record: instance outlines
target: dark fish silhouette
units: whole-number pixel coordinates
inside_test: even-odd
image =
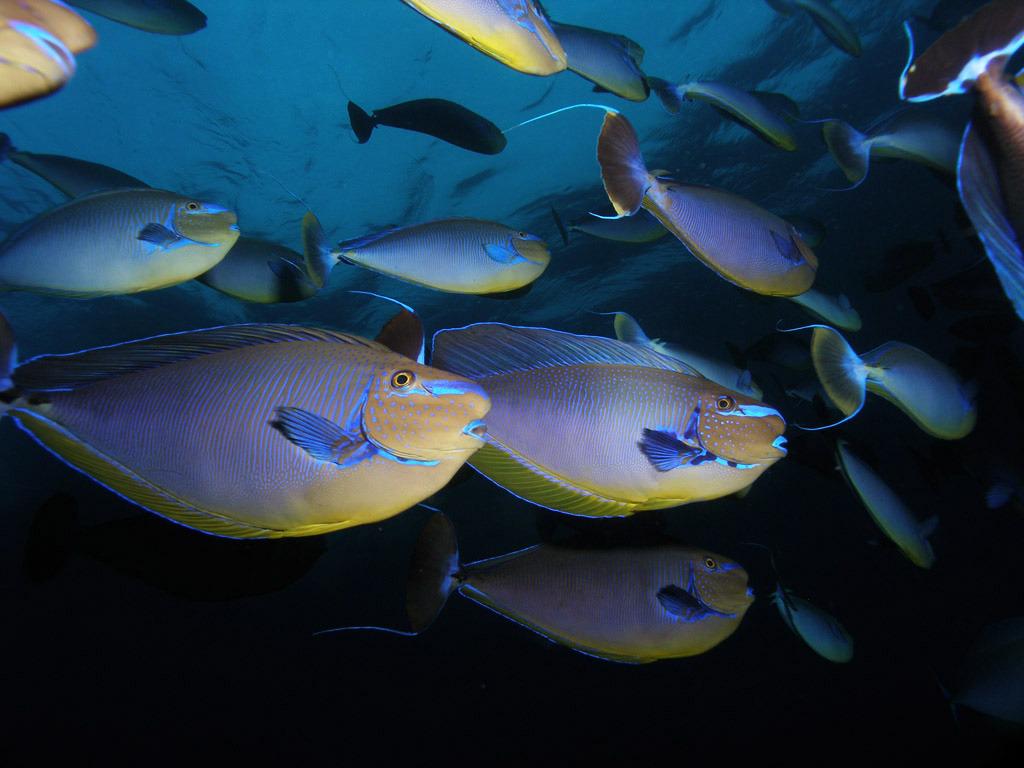
[[[878,293],[891,290],[903,284],[910,278],[926,269],[935,262],[937,247],[934,243],[927,241],[912,241],[888,250],[884,256],[880,265],[863,276],[865,290],[871,293]]]
[[[426,134],[467,150],[483,154],[498,154],[505,148],[507,141],[500,129],[487,119],[456,103],[442,99],[427,98],[408,101],[368,113],[353,102],[348,102],[348,112],[351,124],[359,143],[367,143],[375,127],[382,125]]]

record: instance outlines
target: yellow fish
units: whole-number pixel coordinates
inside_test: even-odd
[[[167,335],[64,355],[43,356],[14,367],[14,340],[5,322],[0,325],[0,381],[8,385],[0,395],[3,410],[44,447],[75,468],[147,510],[197,530],[231,538],[271,538],[314,535],[385,519],[413,506],[442,488],[482,442],[490,399],[478,384],[425,366],[374,341],[339,332],[289,325],[236,325]]]
[[[708,187],[682,184],[648,171],[641,153],[638,138],[631,124],[621,113],[607,111],[598,143],[598,157],[606,193],[619,215],[634,215],[641,207],[648,210],[702,262],[730,282],[759,294],[790,297],[803,293],[813,286],[818,263],[816,257],[791,224],[745,199],[724,191]]]
[[[402,0],[409,6],[482,52],[511,68],[532,75],[550,75],[567,69],[567,55],[545,14],[533,0]]]

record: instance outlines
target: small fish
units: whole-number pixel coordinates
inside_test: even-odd
[[[77,68],[76,55],[93,47],[97,41],[95,31],[83,18],[59,0],[5,0],[0,6],[0,108],[13,106],[46,96],[61,88],[74,74]]]
[[[318,291],[317,287],[306,273],[304,257],[288,248],[271,242],[254,238],[240,237],[224,259],[211,269],[196,278],[200,282],[225,294],[246,301],[264,304],[302,301],[311,297]]]
[[[915,14],[913,18],[925,24],[934,31],[940,33],[946,32],[961,22],[964,18],[978,9],[985,2],[977,0],[939,0],[935,5],[928,16]]]
[[[862,45],[857,33],[850,23],[824,0],[766,0],[771,7],[779,13],[788,16],[798,10],[803,10],[834,45],[844,52],[854,57],[859,57],[862,53]]]
[[[1024,617],[1014,617],[997,622],[986,627],[975,641],[964,660],[960,675],[961,683],[951,701],[953,706],[965,706],[985,715],[1019,725],[1024,723]]]
[[[645,347],[659,353],[678,360],[691,367],[703,376],[729,389],[758,400],[763,398],[763,390],[753,381],[750,370],[741,370],[720,360],[684,349],[675,344],[648,338],[639,324],[632,316],[623,312],[614,312],[614,326],[616,337],[620,341]]]
[[[939,254],[939,250],[933,241],[911,241],[888,249],[882,258],[880,265],[865,273],[864,280],[864,289],[870,293],[877,293],[892,290],[932,265]]]
[[[931,568],[935,560],[935,555],[928,538],[935,530],[938,520],[934,516],[922,524],[875,472],[861,459],[851,452],[847,441],[839,440],[837,444],[837,456],[840,469],[876,524],[889,539],[894,542],[912,563],[924,569]]]
[[[401,0],[407,5],[478,50],[517,71],[540,76],[551,75],[567,69],[567,55],[544,12],[534,0]]]
[[[854,649],[853,639],[839,621],[833,616],[784,588],[779,584],[772,596],[772,600],[787,626],[813,650],[827,660],[836,663],[846,663],[852,660]]]
[[[492,323],[480,323],[463,328],[440,331],[434,335],[432,364],[479,382],[492,398],[487,445],[471,460],[471,466],[518,497],[556,511],[585,516],[626,516],[644,510],[667,508],[729,495],[744,489],[786,454],[785,423],[777,410],[700,376],[692,367],[643,347],[612,339]]]
[[[652,78],[647,80],[659,97],[666,110],[672,114],[677,114],[685,100],[698,100],[709,104],[729,119],[734,121],[771,145],[787,151],[795,151],[798,146],[796,135],[788,121],[773,108],[778,102],[759,94],[745,91],[725,83],[705,81],[693,81],[676,85],[659,78]]]
[[[848,298],[843,294],[833,297],[816,290],[812,289],[802,294],[789,299],[799,305],[816,318],[827,324],[852,332],[860,331],[862,325],[861,318],[857,310],[853,308]]]
[[[605,116],[598,144],[598,158],[606,192],[618,215],[632,215],[642,208],[651,212],[703,263],[727,280],[741,287],[763,295],[793,296],[807,291],[814,282],[818,263],[816,257],[790,224],[746,199],[715,188],[683,184],[651,174],[645,166],[635,131],[623,114],[609,111]]]
[[[580,232],[603,239],[620,242],[637,243],[650,243],[665,237],[669,232],[654,215],[642,209],[635,214],[618,218],[605,218],[593,215],[584,216],[568,225],[568,230]]]
[[[101,164],[59,155],[33,153],[15,149],[8,135],[0,132],[0,163],[9,160],[38,176],[71,198],[79,197],[95,192],[123,188],[147,188],[149,185],[125,173]]]
[[[495,124],[478,114],[454,102],[442,99],[429,98],[408,101],[368,113],[353,102],[348,102],[348,112],[352,128],[360,144],[368,142],[376,125],[382,125],[430,135],[455,146],[474,152],[490,155],[501,153],[508,143],[506,137]]]
[[[146,188],[107,191],[76,198],[33,219],[0,244],[0,290],[20,290],[83,298],[160,289],[189,280],[213,268],[227,253],[239,237],[236,214],[218,205],[191,199],[175,193]]]
[[[812,367],[812,361],[806,345],[802,344],[788,334],[777,332],[772,332],[762,337],[745,349],[739,351],[732,347],[734,363],[741,368],[747,367],[750,360],[762,361],[793,371],[809,371]]]
[[[822,134],[827,147],[848,180],[857,186],[867,178],[871,158],[900,159],[918,163],[950,176],[955,176],[961,135],[953,127],[932,117],[913,110],[903,110],[865,133],[860,132],[840,120],[827,120],[822,125]]]
[[[867,390],[891,402],[910,417],[922,430],[935,437],[948,440],[963,438],[973,430],[977,416],[972,388],[964,384],[950,368],[919,349],[901,342],[890,341],[862,355],[858,356],[840,334],[829,326],[817,325],[813,327],[811,354],[818,377],[828,398],[844,415],[843,422],[851,419],[863,408]]]
[[[379,343],[348,334],[293,325],[252,324],[176,333],[69,354],[37,357],[0,374],[14,385],[0,396],[3,411],[51,453],[111,490],[149,511],[196,530],[230,538],[274,538],[315,535],[388,518],[438,492],[481,444],[490,400],[477,383],[421,365]],[[13,348],[13,339],[2,339],[0,347]]]
[[[589,28],[558,23],[552,21],[551,25],[566,53],[568,69],[595,84],[595,92],[609,92],[628,100],[638,102],[644,101],[649,97],[650,89],[641,68],[644,56],[644,49],[634,41],[626,37]]]
[[[941,37],[915,59],[909,27],[905,26],[911,41],[910,60],[900,80],[900,97],[906,101],[919,102],[970,91],[976,94],[975,116],[963,135],[958,164],[958,185],[961,201],[1018,316],[1024,319],[1024,252],[1020,246],[1024,236],[1024,122],[1024,91],[1019,83],[1008,77],[1005,68],[1012,55],[1024,44],[1024,5],[1017,0],[993,0]]]
[[[432,623],[453,591],[562,646],[604,660],[635,664],[692,656],[709,651],[734,633],[754,599],[745,569],[738,563],[705,550],[672,545],[637,548],[579,549],[544,543],[515,552],[467,564],[461,564],[454,527],[444,514],[435,514],[423,528],[410,566],[407,593],[407,610],[414,632],[422,632]]]
[[[413,284],[451,293],[487,294],[508,293],[528,286],[544,272],[551,260],[547,246],[539,237],[492,222],[474,219],[448,219],[386,230],[359,239],[342,242],[334,251],[327,246],[325,236],[314,215],[308,212],[302,223],[308,263],[307,270],[315,284],[322,286],[334,265],[341,261],[370,269]]]
[[[178,36],[191,34],[206,27],[207,19],[205,14],[186,0],[67,0],[68,4],[125,25],[152,33]]]

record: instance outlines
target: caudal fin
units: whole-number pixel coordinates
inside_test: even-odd
[[[917,58],[913,59],[913,40],[909,25],[904,26],[911,43],[910,61],[900,80],[900,97],[906,101],[921,102],[952,94],[966,93],[984,72],[1001,76],[1003,65],[1024,43],[1024,4],[1017,0],[993,0],[944,34]]]
[[[353,102],[349,100],[347,108],[351,126],[359,144],[366,143],[370,138],[376,123],[371,115]]]
[[[414,632],[419,633],[429,627],[440,612],[452,591],[458,586],[458,573],[460,569],[457,541],[454,526],[448,517],[438,512],[430,518],[422,530],[413,553],[407,578],[406,605],[408,618]]]
[[[64,493],[57,493],[44,502],[36,512],[31,522],[24,558],[24,569],[29,578],[35,582],[45,581],[58,573],[69,559],[73,552],[77,526],[77,501],[71,496]]]
[[[643,200],[650,185],[649,175],[642,156],[637,135],[629,121],[620,113],[608,112],[605,116],[599,138],[597,152],[605,190],[618,215],[633,215],[641,208]]]
[[[334,264],[335,260],[326,241],[326,236],[316,216],[311,211],[307,211],[302,220],[302,237],[307,271],[310,278],[318,289],[323,287]]]
[[[870,139],[846,123],[839,120],[827,120],[822,127],[822,135],[831,154],[849,181],[854,184],[861,183],[868,174],[870,155]]]
[[[680,112],[684,101],[684,97],[681,90],[677,85],[662,78],[650,76],[646,79],[649,88],[655,92],[667,112],[671,114],[676,114]]]
[[[860,358],[841,335],[829,326],[814,326],[811,347],[811,356],[817,375],[828,398],[846,417],[850,418],[858,413],[863,406],[866,395],[866,370]]]
[[[650,340],[644,332],[638,322],[630,315],[624,312],[615,312],[614,329],[618,340],[637,345],[650,346]]]
[[[563,220],[557,210],[552,206],[550,206],[550,210],[552,217],[561,236],[563,243],[566,247],[569,245],[569,232],[565,225]]]
[[[0,133],[0,163],[4,162],[8,159],[10,152],[14,150],[14,148],[10,138],[6,133]]]

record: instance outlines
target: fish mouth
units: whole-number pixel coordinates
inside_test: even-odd
[[[477,419],[468,423],[463,429],[463,433],[480,441],[484,442],[487,432],[487,428],[486,424],[483,420]]]
[[[787,449],[788,442],[784,435],[780,435],[772,442],[771,446],[781,453],[783,457],[788,454],[788,447]]]

